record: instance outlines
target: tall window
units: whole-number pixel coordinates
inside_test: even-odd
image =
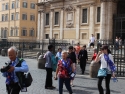
[[[23,8],[27,8],[27,2],[23,2]]]
[[[97,7],[97,22],[100,22],[100,18],[101,8],[99,7]]]
[[[5,4],[2,4],[2,10],[5,10]]]
[[[5,17],[5,21],[8,21],[8,14],[6,14]]]
[[[22,29],[22,36],[27,36],[27,30],[26,29]]]
[[[4,14],[2,14],[2,21],[4,21]]]
[[[87,8],[85,9],[83,9],[82,12],[82,23],[87,23]]]
[[[47,13],[46,16],[46,25],[49,25],[49,13]]]
[[[45,38],[48,39],[49,39],[49,34],[45,34]]]
[[[27,14],[22,14],[22,20],[27,20]]]
[[[3,38],[4,31],[2,27],[1,30],[1,38]]]
[[[5,28],[4,33],[3,35],[5,36],[2,38],[7,38],[7,30]]]
[[[13,29],[11,29],[10,32],[10,36],[13,36]]]
[[[9,9],[8,4],[9,3],[6,3],[5,10],[8,10]]]
[[[17,11],[16,16],[16,20],[20,19],[19,18],[19,13]]]
[[[15,36],[18,36],[18,29],[16,29],[15,32]]]
[[[30,15],[30,19],[31,21],[35,21],[35,15]]]
[[[59,12],[55,12],[55,25],[58,25],[59,23]]]
[[[20,1],[16,0],[16,8],[20,7],[19,6],[19,2]]]
[[[16,2],[12,1],[12,9],[16,8],[15,7],[15,3]]]
[[[30,30],[30,36],[34,36],[35,32],[34,34],[34,30]]]
[[[11,16],[11,20],[14,20],[14,13],[12,13]]]
[[[35,9],[35,4],[33,3],[31,3],[30,6],[31,9]]]

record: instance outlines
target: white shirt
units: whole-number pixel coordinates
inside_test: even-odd
[[[91,43],[94,43],[95,41],[95,37],[91,37],[90,40]]]
[[[104,68],[108,68],[108,71],[111,71],[109,64],[107,66],[107,62],[104,57],[104,54],[102,54],[99,56],[101,59],[101,64],[100,69]],[[109,55],[109,59],[114,63],[113,57],[110,53]]]

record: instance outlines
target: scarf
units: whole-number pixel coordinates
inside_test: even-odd
[[[7,72],[6,84],[8,85],[13,83],[14,81],[14,72]],[[15,62],[14,62],[9,66],[14,66]]]
[[[113,62],[110,60],[108,55],[106,54],[104,54],[104,57],[110,67],[111,71],[114,72],[116,71],[116,68]]]

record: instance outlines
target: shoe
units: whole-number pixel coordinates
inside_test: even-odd
[[[52,89],[50,90],[57,88],[53,86],[51,87],[45,87],[45,89]]]

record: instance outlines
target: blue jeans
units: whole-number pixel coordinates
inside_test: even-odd
[[[59,78],[59,94],[64,94],[62,93],[63,85],[64,81],[65,83],[65,85],[66,87],[69,92],[69,94],[72,94],[72,90],[70,84],[70,80],[72,79],[68,78]]]

